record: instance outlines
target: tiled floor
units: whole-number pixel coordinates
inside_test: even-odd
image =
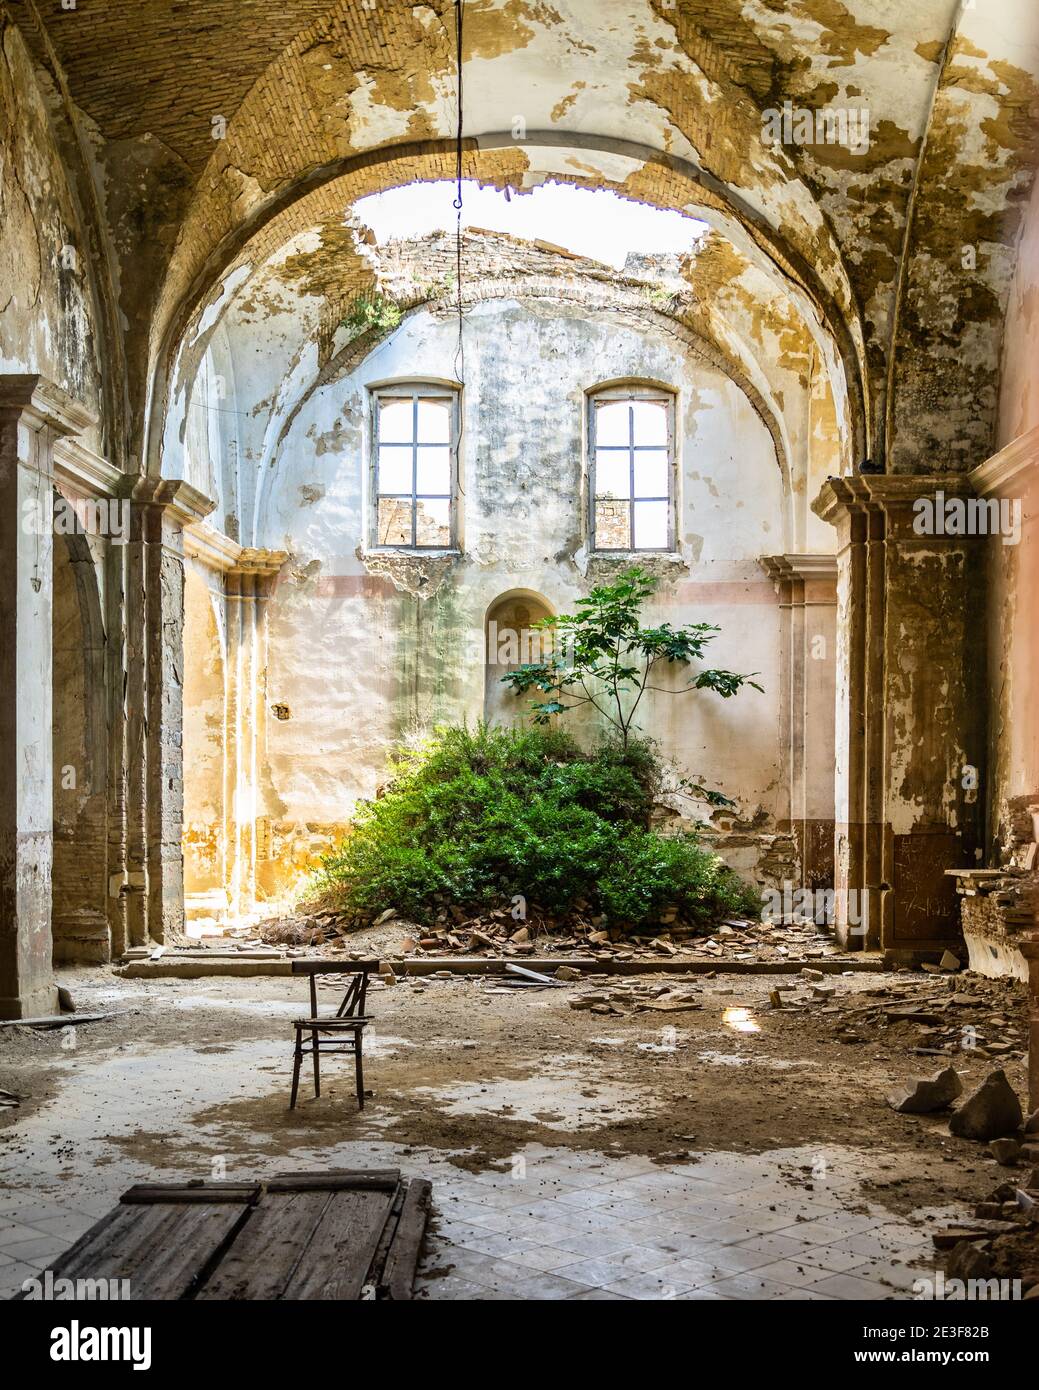
[[[815,1180],[810,1191],[792,1185],[786,1176],[818,1161],[819,1155],[790,1149],[761,1155],[709,1154],[694,1163],[663,1169],[645,1160],[545,1149],[525,1152],[516,1174],[485,1173],[437,1184],[438,1221],[420,1277],[421,1296],[440,1299],[881,1299],[911,1296],[913,1280],[925,1276],[932,1245],[927,1229],[898,1220],[882,1208],[863,1209],[858,1180],[868,1156],[845,1150],[829,1151],[827,1167],[849,1175]]]
[[[845,1169],[850,1176],[814,1183],[811,1192],[792,1185],[785,1176],[818,1159],[818,1154],[785,1149],[761,1155],[707,1154],[696,1162],[663,1169],[647,1161],[559,1149],[532,1148],[516,1156],[513,1173],[464,1174],[437,1155],[403,1154],[390,1145],[342,1145],[327,1160],[341,1166],[393,1164],[434,1178],[436,1215],[420,1273],[418,1296],[429,1299],[884,1299],[910,1296],[913,1280],[927,1274],[931,1243],[926,1228],[895,1219],[882,1208],[861,1211],[857,1171],[869,1156],[837,1149],[827,1155],[833,1169]],[[0,1196],[0,1296],[9,1296],[86,1230],[128,1184],[143,1175],[129,1167],[107,1175],[100,1192],[80,1184],[62,1198],[9,1191]]]

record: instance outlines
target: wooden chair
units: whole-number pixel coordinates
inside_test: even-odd
[[[364,1029],[371,1020],[364,1014],[369,974],[378,971],[379,961],[353,961],[348,964],[319,961],[295,960],[292,967],[294,974],[308,974],[310,981],[310,1017],[294,1021],[295,1045],[290,1110],[296,1106],[301,1066],[305,1055],[309,1052],[313,1060],[315,1099],[320,1096],[320,1053],[353,1055],[355,1062],[356,1092],[359,1108],[364,1109],[363,1046]],[[318,1014],[316,976],[325,972],[349,976],[344,996],[335,1014],[323,1017]],[[304,1034],[309,1034],[308,1042],[304,1042]]]

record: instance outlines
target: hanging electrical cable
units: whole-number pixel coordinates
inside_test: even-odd
[[[463,295],[462,289],[463,129],[463,62],[464,0],[455,0],[455,30],[457,85],[456,156],[456,196],[452,204],[456,212],[456,243],[455,252],[456,266],[455,281],[456,285],[457,341],[454,365],[456,380],[464,387]],[[459,443],[461,432],[461,418],[459,428]]]

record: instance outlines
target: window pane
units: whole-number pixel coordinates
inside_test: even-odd
[[[436,494],[449,495],[451,490],[450,483],[450,453],[447,446],[441,447],[419,447],[417,451],[417,484],[416,491],[420,494]]]
[[[669,507],[667,502],[636,502],[634,509],[634,549],[666,549],[668,545],[668,519]]]
[[[630,436],[629,425],[629,401],[612,401],[596,405],[596,445],[628,445]]]
[[[411,502],[406,500],[380,498],[378,505],[378,544],[382,546],[410,546],[412,542],[411,537]]]
[[[669,496],[668,477],[668,455],[666,450],[649,452],[635,452],[635,497],[644,497],[665,498]]]
[[[630,537],[629,504],[625,502],[607,501],[595,501],[595,546],[597,550],[628,550],[631,544]]]
[[[379,450],[378,489],[379,494],[398,493],[412,493],[412,451],[410,447],[390,446],[382,445]]]
[[[380,398],[379,407],[379,442],[403,443],[410,442],[413,438],[413,404],[411,398]]]
[[[626,498],[630,496],[630,454],[626,451],[598,450],[596,456],[595,488],[597,497]]]
[[[416,545],[427,547],[450,547],[450,504],[448,499],[438,500],[420,499],[417,503],[417,528]]]
[[[423,443],[451,443],[451,401],[443,399],[425,399],[418,402],[418,439]]]
[[[654,445],[667,446],[667,403],[663,401],[633,401],[632,406],[634,414],[634,425],[635,443],[641,445]]]

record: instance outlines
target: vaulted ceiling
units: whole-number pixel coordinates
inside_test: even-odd
[[[1000,337],[1021,207],[1030,187],[1039,63],[1039,16],[1031,0],[587,0],[465,0],[464,125],[472,173],[523,186],[548,176],[616,187],[630,196],[704,215],[747,260],[763,259],[835,338],[857,403],[860,448],[895,472],[967,468],[985,456],[993,434],[998,391]],[[222,275],[302,197],[343,178],[381,188],[394,180],[395,161],[421,158],[449,169],[457,93],[453,3],[403,0],[206,0],[81,0],[72,11],[27,0],[4,0],[54,84],[113,248],[112,291],[126,325],[135,441],[142,441],[146,384],[161,393],[180,331]],[[788,101],[800,109],[869,111],[870,143],[864,152],[833,143],[769,144],[764,117]]]

